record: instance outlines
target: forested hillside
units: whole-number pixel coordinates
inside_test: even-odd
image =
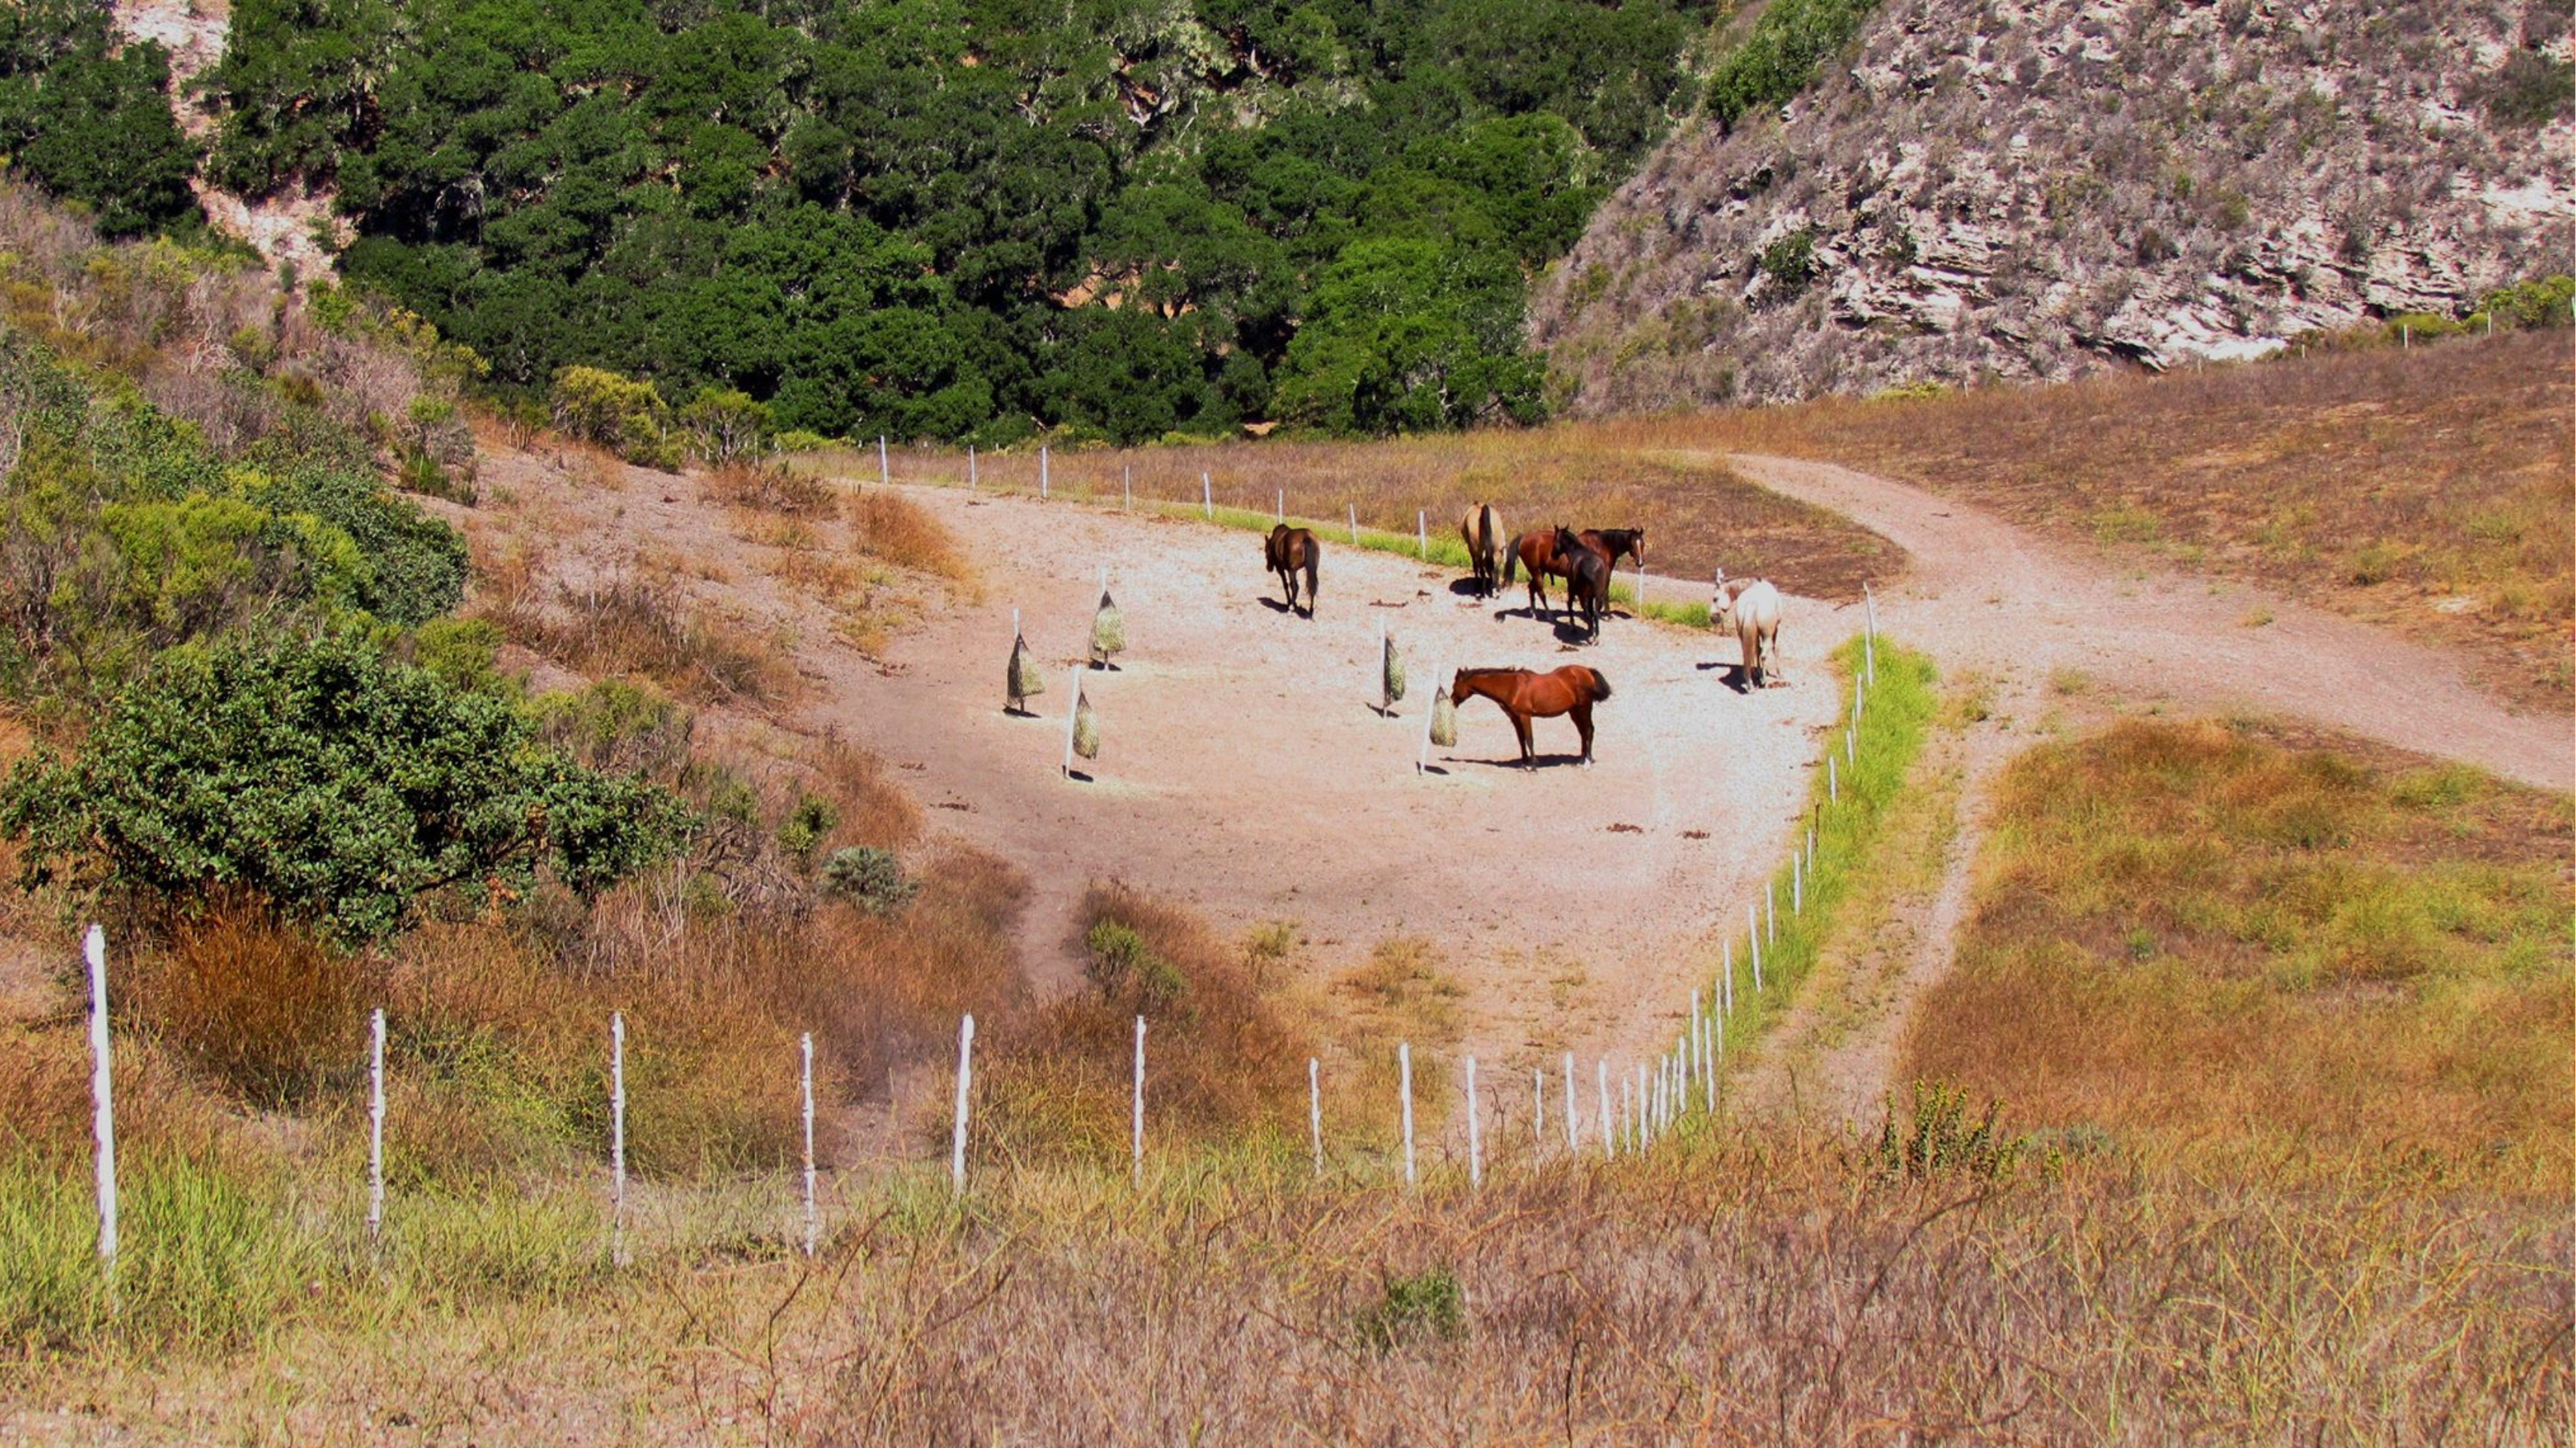
[[[575,362],[652,379],[674,403],[712,385],[767,401],[781,429],[1001,442],[1043,426],[1130,440],[1267,419],[1341,431],[1384,431],[1537,416],[1543,364],[1523,340],[1527,279],[1574,242],[1596,202],[1695,99],[1686,62],[1710,0],[1481,0],[1025,4],[1025,0],[941,0],[921,4],[474,0],[238,0],[225,57],[203,80],[223,121],[206,167],[215,183],[254,195],[298,181],[332,185],[358,232],[343,274],[385,291],[491,361],[495,386],[532,391]]]

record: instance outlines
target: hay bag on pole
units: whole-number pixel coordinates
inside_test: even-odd
[[[1093,664],[1104,666],[1125,647],[1123,618],[1109,591],[1103,588],[1091,632],[1091,656]]]
[[[1400,653],[1393,635],[1384,631],[1382,624],[1381,639],[1382,671],[1382,711],[1392,715],[1394,704],[1403,700],[1406,694],[1406,676]]]
[[[1043,692],[1045,687],[1041,674],[1022,636],[1015,632],[1007,673],[1006,686],[1010,709],[1024,713],[1027,699]]]
[[[1087,691],[1078,691],[1074,707],[1072,731],[1072,746],[1074,754],[1085,760],[1098,760],[1100,746],[1100,730],[1098,718],[1087,697]]]
[[[1433,747],[1454,748],[1458,738],[1456,708],[1449,690],[1445,688],[1436,691],[1433,697],[1429,725],[1429,737]]]

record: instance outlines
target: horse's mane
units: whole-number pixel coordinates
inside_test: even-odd
[[[1483,666],[1479,667],[1461,667],[1455,671],[1455,676],[1463,678],[1502,674],[1527,673],[1531,671],[1522,668],[1507,666]]]

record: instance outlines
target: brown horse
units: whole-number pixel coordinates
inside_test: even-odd
[[[1644,566],[1643,557],[1647,532],[1643,528],[1622,529],[1583,530],[1578,535],[1583,543],[1609,560],[1614,568],[1622,556],[1629,557],[1641,570]]]
[[[1479,695],[1494,700],[1512,722],[1519,742],[1523,766],[1535,765],[1531,719],[1571,714],[1582,739],[1581,765],[1588,768],[1592,762],[1593,729],[1592,704],[1611,698],[1611,686],[1600,672],[1587,666],[1568,665],[1543,674],[1515,668],[1479,668],[1458,670],[1450,693],[1453,706]]]
[[[1305,617],[1313,619],[1317,591],[1320,545],[1311,530],[1291,527],[1283,522],[1275,526],[1265,543],[1265,554],[1268,567],[1279,576],[1286,594],[1288,611],[1297,612],[1299,594],[1297,572],[1304,571]]]
[[[1480,596],[1490,596],[1497,588],[1497,578],[1511,543],[1498,512],[1491,504],[1479,502],[1471,507],[1461,522],[1460,533],[1469,555],[1477,591]]]
[[[1612,563],[1605,554],[1588,545],[1569,530],[1560,527],[1555,543],[1555,551],[1564,570],[1569,615],[1579,609],[1584,619],[1588,641],[1598,641],[1601,616],[1609,606]]]
[[[1504,582],[1506,586],[1515,580],[1516,570],[1526,570],[1530,614],[1534,617],[1547,608],[1544,579],[1549,576],[1564,577],[1567,570],[1558,548],[1558,537],[1567,531],[1560,527],[1522,533],[1515,541],[1504,563]]]

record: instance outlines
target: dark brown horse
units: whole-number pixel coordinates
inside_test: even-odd
[[[1498,512],[1491,504],[1479,502],[1471,507],[1462,520],[1460,534],[1469,554],[1478,596],[1490,596],[1498,586],[1497,580],[1511,543]]]
[[[1641,569],[1644,565],[1643,556],[1647,532],[1644,528],[1623,529],[1582,530],[1578,535],[1584,544],[1605,556],[1615,568],[1620,558],[1625,555]]]
[[[1535,765],[1531,719],[1571,714],[1582,739],[1581,765],[1590,767],[1594,734],[1591,706],[1611,697],[1611,687],[1600,672],[1586,666],[1568,665],[1543,674],[1516,668],[1459,669],[1450,692],[1453,706],[1479,695],[1492,699],[1507,714],[1517,734],[1523,766]]]
[[[1583,616],[1589,641],[1598,641],[1601,616],[1609,606],[1612,565],[1609,557],[1589,545],[1569,530],[1559,527],[1554,548],[1567,580],[1567,600],[1569,613],[1579,610]]]
[[[1567,571],[1556,540],[1567,531],[1560,527],[1520,534],[1504,562],[1504,584],[1513,583],[1517,571],[1526,570],[1530,614],[1534,617],[1547,608],[1544,579],[1549,576],[1564,577]]]
[[[1310,620],[1314,617],[1320,546],[1311,530],[1280,523],[1274,527],[1265,544],[1267,566],[1279,576],[1286,594],[1288,608],[1293,613],[1297,610],[1299,595],[1297,574],[1301,569],[1304,575],[1305,613]]]

